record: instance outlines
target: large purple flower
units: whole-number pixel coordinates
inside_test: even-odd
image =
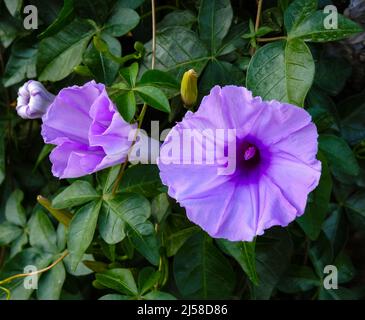
[[[74,86],[61,90],[49,108],[48,112],[43,116],[42,135],[45,143],[57,145],[50,155],[53,175],[60,178],[71,178],[86,175],[105,168],[125,161],[132,141],[129,137],[130,132],[136,127],[124,121],[117,111],[115,106],[108,96],[104,85],[91,81],[80,87]]]
[[[189,219],[199,225],[213,237],[228,239],[232,241],[250,241],[257,235],[263,234],[264,230],[276,225],[286,226],[297,217],[304,213],[308,194],[318,185],[322,164],[316,159],[318,134],[309,114],[303,109],[289,104],[272,101],[267,102],[258,97],[253,98],[251,92],[242,87],[228,86],[221,88],[217,85],[203,100],[197,112],[188,112],[183,120],[172,129],[161,148],[159,163],[161,180],[168,186],[168,193],[185,208]],[[226,134],[224,138],[214,139],[214,146],[206,141],[213,140],[208,135],[206,139],[198,138],[194,140],[195,148],[205,152],[199,163],[191,155],[187,155],[186,148],[181,138],[187,130],[191,136],[198,136],[200,131],[209,130],[216,132],[223,130],[236,132],[233,140]],[[229,167],[229,159],[233,154],[228,150],[235,150],[233,157],[235,165],[234,170],[228,174],[223,172]],[[207,155],[213,155],[213,161],[208,161]],[[185,158],[191,158],[192,162],[187,162]],[[219,148],[224,152],[217,152]]]

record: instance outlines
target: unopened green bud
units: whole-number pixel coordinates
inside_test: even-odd
[[[190,70],[184,73],[181,83],[181,92],[180,90],[182,100],[185,106],[189,108],[192,107],[196,104],[198,95],[197,82],[198,75],[197,74],[193,69],[190,69]]]

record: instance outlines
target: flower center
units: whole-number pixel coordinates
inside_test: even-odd
[[[237,156],[237,160],[239,164],[239,166],[247,172],[247,170],[252,170],[257,167],[260,163],[261,158],[260,151],[255,145],[249,142],[243,142],[239,148]]]
[[[248,161],[249,160],[255,157],[255,156],[257,152],[257,150],[255,146],[251,145],[249,145],[244,152],[244,160]]]

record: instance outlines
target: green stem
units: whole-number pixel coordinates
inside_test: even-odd
[[[147,105],[145,102],[144,104],[141,111],[139,116],[138,117],[138,128],[136,131],[136,133],[128,153],[127,158],[123,164],[122,164],[115,182],[112,189],[112,195],[116,195],[115,194],[122,179],[127,166],[129,156],[132,149],[136,141],[139,131],[141,128],[145,114],[147,109]],[[152,12],[152,52],[151,65],[151,69],[154,69],[155,65],[156,55],[156,17],[155,0],[151,0]]]

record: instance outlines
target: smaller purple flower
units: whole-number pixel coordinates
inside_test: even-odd
[[[123,120],[113,103],[108,96],[104,85],[92,81],[80,86],[73,86],[61,90],[47,112],[43,117],[42,134],[45,143],[57,145],[50,155],[53,175],[60,178],[73,178],[83,176],[117,164],[122,163],[126,160],[133,138],[132,132],[136,129],[136,125],[132,125]]]
[[[19,88],[18,93],[17,103],[16,110],[19,116],[25,119],[33,119],[40,118],[46,113],[48,108],[53,101],[55,96],[46,90],[45,88],[40,82],[32,80],[28,80],[23,86]]]

